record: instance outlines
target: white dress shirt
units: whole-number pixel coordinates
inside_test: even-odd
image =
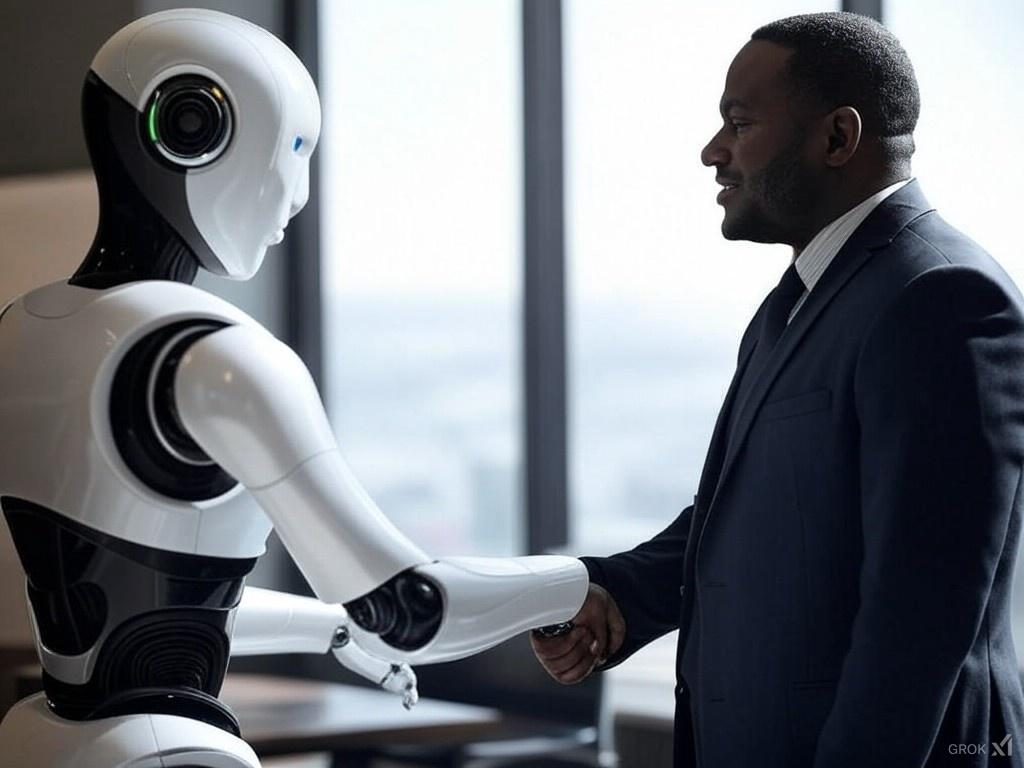
[[[794,260],[796,270],[805,286],[805,291],[797,301],[790,313],[787,324],[791,321],[828,267],[848,239],[873,210],[886,198],[914,179],[907,179],[895,183],[877,192],[824,227]]]

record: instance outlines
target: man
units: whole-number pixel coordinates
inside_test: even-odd
[[[756,31],[731,64],[721,102],[722,127],[702,152],[702,162],[716,170],[725,238],[792,245],[795,260],[754,316],[740,343],[737,370],[716,424],[695,502],[655,538],[619,556],[585,559],[593,585],[570,635],[555,639],[533,638],[534,651],[553,677],[567,684],[620,662],[652,639],[679,627],[675,765],[844,768],[1023,764],[1024,704],[1010,627],[1010,593],[1024,501],[1024,318],[1020,293],[994,260],[930,208],[909,169],[920,98],[911,62],[895,37],[871,19],[846,13],[822,13],[782,19]]]

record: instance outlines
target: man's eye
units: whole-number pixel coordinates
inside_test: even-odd
[[[744,128],[749,127],[750,123],[749,122],[735,121],[735,120],[731,122],[732,127],[737,130],[740,130]]]

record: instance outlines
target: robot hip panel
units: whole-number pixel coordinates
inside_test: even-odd
[[[26,575],[37,643],[44,672],[44,685],[55,712],[68,719],[98,718],[111,701],[141,689],[190,692],[212,697],[218,694],[228,662],[231,614],[240,600],[245,575],[253,568],[256,559],[228,559],[186,555],[146,547],[87,528],[55,512],[23,500],[4,496],[0,501]],[[208,719],[217,725],[229,720],[200,700],[197,711],[211,710]]]

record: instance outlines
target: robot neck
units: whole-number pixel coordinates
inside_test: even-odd
[[[101,207],[98,231],[86,258],[69,281],[72,285],[102,289],[129,282],[143,280],[169,280],[191,284],[197,275],[198,264],[194,256],[178,235],[148,205],[105,199],[101,195]]]
[[[99,199],[99,223],[96,236],[88,254],[69,282],[74,285],[100,289],[138,280],[169,280],[192,283],[200,265],[194,251],[162,212],[185,207],[184,174],[155,167],[138,140],[138,113],[90,70],[83,88],[82,109],[85,138],[96,177]],[[138,179],[150,179],[151,194],[141,191]],[[160,210],[153,204],[149,194],[159,195]]]

